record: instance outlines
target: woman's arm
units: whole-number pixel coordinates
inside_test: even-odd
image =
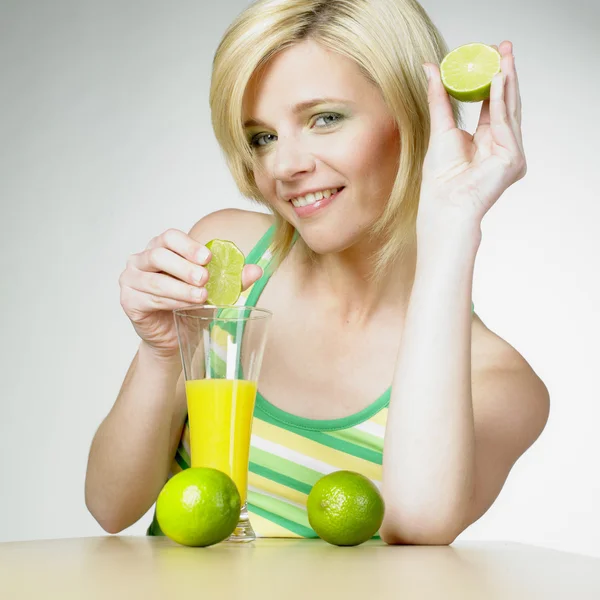
[[[486,511],[498,495],[513,464],[540,434],[548,417],[548,394],[544,385],[516,351],[506,351],[508,344],[495,344],[475,373],[471,373],[471,293],[475,258],[481,239],[481,219],[505,190],[527,172],[520,129],[521,105],[510,41],[500,45],[503,76],[493,81],[490,100],[483,103],[478,129],[474,136],[456,128],[451,107],[436,66],[428,65],[431,72],[428,92],[431,120],[431,138],[424,166],[417,229],[418,250],[415,277],[396,365],[386,428],[383,459],[383,492],[387,512],[380,533],[387,543],[447,544]]]
[[[467,527],[483,515],[496,499],[514,463],[542,432],[548,417],[549,401],[547,389],[524,359],[508,344],[490,332],[479,336],[478,347],[484,356],[471,359],[471,292],[474,262],[478,244],[477,234],[464,231],[445,244],[440,236],[434,245],[419,250],[415,280],[410,300],[394,378],[388,414],[383,459],[383,493],[386,504],[385,518],[381,531],[382,538],[389,543],[420,544],[449,544]]]
[[[90,450],[85,485],[85,500],[89,511],[107,533],[117,533],[138,521],[153,504],[167,478],[170,465],[178,443],[186,412],[181,360],[177,354],[171,359],[159,358],[142,342],[127,374],[114,406],[95,434]]]
[[[474,490],[475,442],[471,385],[471,290],[477,243],[474,235],[457,231],[455,243],[440,243],[435,247],[419,249],[414,283],[409,304],[395,371],[388,414],[383,456],[383,493],[386,506],[386,514],[381,534],[385,541],[401,540],[407,543],[444,543],[462,522]]]

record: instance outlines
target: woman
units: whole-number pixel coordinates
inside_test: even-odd
[[[471,293],[474,263],[481,240],[481,220],[504,191],[525,174],[519,90],[510,41],[501,43],[502,74],[493,80],[490,100],[483,103],[476,135],[457,129],[458,105],[445,93],[437,66],[448,49],[426,13],[414,0],[263,0],[248,7],[229,28],[216,52],[210,101],[215,132],[240,191],[271,209],[273,215],[227,209],[205,216],[187,233],[171,229],[153,239],[144,251],[131,256],[120,280],[122,305],[142,341],[114,406],[96,434],[90,453],[86,485],[87,507],[107,532],[118,532],[134,523],[151,507],[169,475],[187,466],[186,403],[172,309],[205,302],[206,265],[211,258],[204,244],[213,237],[233,240],[247,256],[241,301],[270,309],[274,314],[261,372],[251,454],[249,512],[258,536],[312,536],[303,505],[311,485],[328,469],[352,468],[379,482],[387,508],[380,535],[389,544],[448,544],[487,511],[499,493],[514,463],[542,432],[550,409],[547,389],[522,356],[472,313]],[[148,533],[160,533],[155,520]]]

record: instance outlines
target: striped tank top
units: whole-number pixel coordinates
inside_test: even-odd
[[[257,537],[296,538],[314,538],[319,537],[309,524],[306,507],[308,495],[313,485],[324,475],[339,470],[351,470],[365,475],[380,489],[382,478],[382,455],[390,388],[385,393],[364,409],[348,417],[328,420],[317,420],[300,417],[277,408],[257,391],[252,429],[248,484],[248,510],[251,523]],[[263,268],[264,276],[241,294],[237,305],[254,306],[273,272],[271,244],[275,229],[272,225],[246,258],[246,264],[257,264]],[[179,446],[170,470],[169,477],[191,466],[189,425],[186,419]],[[147,535],[163,535],[155,515],[147,531]]]

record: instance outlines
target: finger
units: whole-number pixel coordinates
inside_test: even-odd
[[[483,101],[480,113],[477,130],[481,127],[490,125],[490,117],[489,98]],[[492,43],[491,47],[500,52],[499,47],[493,44]]]
[[[197,285],[189,284],[164,273],[157,273],[142,271],[135,269],[131,269],[123,281],[124,285],[138,292],[158,298],[162,298],[180,301],[190,303],[206,301],[207,292],[205,288]]]
[[[121,303],[124,308],[131,313],[140,315],[140,320],[144,318],[149,313],[161,310],[170,311],[202,303],[206,300],[196,301],[174,300],[176,299],[153,295],[128,288],[124,288],[121,297]],[[135,323],[137,319],[130,315],[130,319]],[[134,311],[129,307],[135,305]]]
[[[146,248],[147,250],[160,247],[167,248],[192,262],[202,265],[206,265],[209,261],[211,257],[210,251],[204,246],[182,231],[175,229],[168,229],[157,237],[152,239]]]
[[[504,40],[500,45],[499,47],[497,46],[492,46],[495,48],[501,53],[501,55],[509,54],[510,55],[513,51],[513,47],[512,42],[508,40]]]
[[[425,63],[424,66],[427,70],[429,74],[428,81],[428,100],[430,113],[431,127],[431,137],[439,135],[456,128],[456,125],[449,97],[442,83],[439,68],[438,66],[431,63]]]
[[[490,103],[489,98],[483,101],[480,113],[480,116],[477,128],[478,131],[482,126],[490,126]]]
[[[503,71],[505,72],[507,79],[506,83],[505,100],[508,116],[511,121],[515,134],[520,141],[522,137],[521,132],[521,124],[522,120],[521,111],[521,102],[518,79],[514,62],[514,57],[510,55],[503,59]]]
[[[521,101],[519,89],[518,77],[516,71],[514,52],[514,46],[509,40],[505,40],[500,45],[499,51],[501,54],[501,69],[506,77],[505,101],[507,106],[507,110],[509,118],[520,127],[521,123]]]
[[[508,118],[505,100],[505,74],[499,73],[492,79],[490,98],[490,124],[493,138],[496,143],[509,151],[513,155],[520,154],[520,148],[511,125]]]
[[[163,247],[158,247],[133,255],[130,259],[129,264],[141,272],[158,273],[165,273],[187,283],[198,286],[205,284],[208,279],[208,270],[204,267],[193,263],[177,254],[171,250]]]
[[[260,266],[253,264],[249,264],[244,266],[242,273],[242,290],[244,291],[250,287],[254,283],[263,276],[263,270]]]

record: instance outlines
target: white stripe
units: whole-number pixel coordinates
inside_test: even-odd
[[[356,429],[362,432],[370,434],[382,439],[384,438],[385,434],[385,427],[381,425],[372,422],[366,421],[355,426]]]
[[[283,458],[321,473],[326,474],[339,470],[339,468],[292,450],[283,446],[261,438],[253,434],[251,437],[251,444],[264,451],[279,457]]]
[[[248,485],[248,490],[256,493],[260,495],[267,496],[290,505],[298,508],[304,511],[306,510],[306,506],[292,501],[283,497],[270,493],[254,486]]]
[[[228,363],[227,350],[230,346],[229,344],[225,347],[219,345],[213,341],[211,347],[211,351],[213,351],[217,356],[219,358],[227,365]]]
[[[238,362],[237,358],[238,346],[233,337],[230,337],[226,349],[226,378],[232,380],[236,378]]]

